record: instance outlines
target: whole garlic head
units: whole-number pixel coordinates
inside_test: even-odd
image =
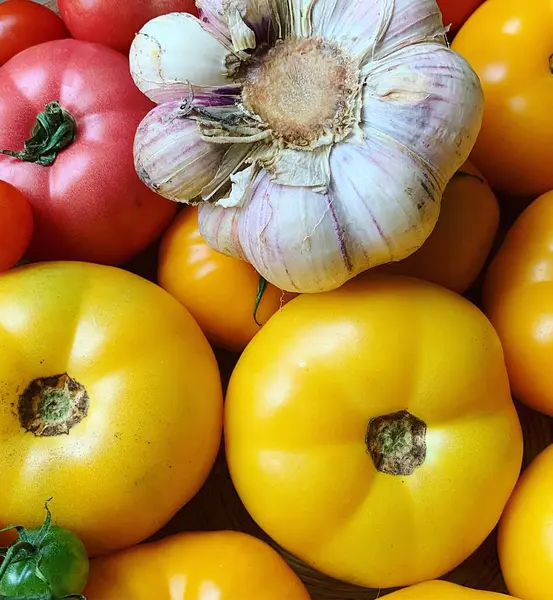
[[[157,104],[172,103],[169,109],[156,109],[166,120],[147,117],[137,134],[135,161],[142,180],[160,194],[179,202],[199,203],[200,230],[208,243],[217,251],[249,261],[265,279],[286,291],[313,293],[334,289],[368,268],[405,258],[418,249],[430,235],[439,215],[441,198],[448,181],[467,158],[479,132],[483,111],[483,95],[479,80],[467,62],[449,48],[436,0],[198,0],[201,19],[177,12],[151,20],[136,37],[131,50],[131,70],[136,85]],[[163,144],[163,126],[167,131],[167,144]],[[176,150],[182,139],[182,154]]]

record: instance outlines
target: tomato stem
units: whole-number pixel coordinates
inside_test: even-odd
[[[262,328],[262,323],[259,322],[257,316],[261,302],[268,285],[267,281],[264,277],[260,275],[260,277],[255,301],[254,312],[253,314],[255,323]]]
[[[77,135],[77,125],[73,116],[61,107],[58,101],[54,101],[46,105],[45,110],[37,115],[36,121],[31,132],[31,137],[25,142],[23,151],[0,150],[0,154],[8,155],[26,162],[32,162],[44,166],[51,166],[61,151],[73,143]]]

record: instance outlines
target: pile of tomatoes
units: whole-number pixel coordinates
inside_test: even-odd
[[[181,208],[149,191],[136,176],[132,158],[133,133],[152,105],[133,85],[126,56],[135,32],[152,17],[174,11],[197,12],[192,0],[58,0],[59,14],[31,0],[0,0],[0,473],[0,539],[0,597],[105,600],[310,600],[307,587],[270,544],[278,545],[325,575],[361,587],[388,590],[390,600],[488,600],[501,597],[439,580],[466,560],[498,526],[498,556],[508,592],[520,600],[553,599],[553,445],[523,461],[523,436],[517,409],[523,404],[547,418],[553,417],[553,380],[548,373],[553,356],[553,169],[547,160],[553,141],[553,7],[550,0],[438,0],[454,50],[466,57],[482,81],[486,103],[483,125],[473,153],[447,186],[437,227],[420,250],[404,261],[368,271],[335,292],[311,296],[287,294],[263,281],[249,264],[213,252],[200,236],[195,207]],[[159,533],[204,486],[217,460],[228,466],[233,485],[264,540],[236,531],[195,532],[196,521],[179,522],[180,533],[160,538]],[[228,387],[220,378],[224,362],[233,368]]]

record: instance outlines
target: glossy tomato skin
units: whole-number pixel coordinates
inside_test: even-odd
[[[523,436],[511,396],[500,343],[488,319],[473,305],[454,293],[423,281],[395,276],[374,276],[370,281],[355,280],[335,292],[298,296],[273,317],[248,346],[232,375],[225,404],[225,438],[231,477],[248,511],[263,529],[283,547],[325,574],[368,587],[385,588],[408,585],[442,576],[468,557],[494,528],[520,473]],[[375,419],[397,414],[407,411],[425,424],[423,461],[411,474],[382,473],[368,450],[367,436]]]
[[[388,596],[389,600],[507,600],[512,597],[506,595],[487,591],[474,590],[441,580],[435,580],[415,585],[393,593]]]
[[[241,352],[260,329],[267,320],[295,295],[283,292],[272,285],[267,286],[255,317],[255,306],[260,276],[250,264],[224,255],[212,250],[202,237],[198,229],[197,207],[188,207],[180,213],[164,235],[160,249],[158,265],[158,281],[161,286],[183,304],[193,315],[207,337],[215,346],[235,352]]]
[[[481,79],[486,102],[482,128],[471,157],[472,161],[480,168],[495,190],[515,196],[535,197],[553,189],[553,170],[551,166],[550,154],[553,143],[553,121],[550,116],[553,99],[553,83],[551,60],[553,53],[553,6],[549,0],[533,0],[527,3],[516,0],[487,0],[468,21],[455,38],[452,47],[469,61]]]
[[[0,69],[0,149],[21,150],[38,115],[52,100],[58,100],[63,108],[71,113],[77,122],[77,139],[60,153],[52,166],[45,167],[6,156],[0,156],[0,178],[12,183],[28,197],[34,211],[35,229],[28,253],[29,260],[77,260],[115,265],[124,263],[151,243],[169,223],[176,210],[175,204],[160,197],[144,186],[134,171],[132,152],[135,129],[152,104],[134,87],[126,58],[109,48],[74,40],[62,40],[48,43],[23,51]]]
[[[476,9],[482,4],[484,0],[438,0],[438,4],[442,12],[444,25],[451,26],[451,31],[456,32],[467,20]]]
[[[179,534],[158,542],[139,546],[108,557],[92,560],[89,582],[85,592],[88,600],[119,600],[126,597],[135,600],[194,600],[213,598],[220,600],[310,600],[310,596],[300,580],[277,552],[261,541],[243,533],[228,531],[207,532]]]
[[[0,4],[0,66],[20,52],[35,45],[54,40],[63,39],[69,37],[69,33],[60,17],[47,7],[31,0],[8,0]]]
[[[100,43],[113,48],[124,54],[128,54],[135,35],[148,21],[158,16],[174,12],[186,12],[197,15],[197,11],[194,0],[134,0],[130,1],[112,0],[58,0],[58,5],[63,19],[74,38],[90,42]]]
[[[71,594],[82,594],[88,579],[89,571],[89,560],[85,547],[78,537],[67,530],[59,527],[53,526],[45,537],[38,549],[38,555],[28,557],[11,565],[0,582],[0,595],[12,597],[23,597],[29,595],[37,596],[51,592],[54,597],[61,598]],[[29,530],[31,539],[40,533],[39,529]],[[41,579],[36,572],[37,565],[45,580]]]
[[[8,269],[15,265],[23,256],[29,244],[33,231],[33,216],[30,204],[25,196],[13,186],[4,181],[0,181],[0,272]]]
[[[39,263],[13,270],[0,277],[0,451],[0,469],[10,485],[0,486],[0,527],[19,522],[31,527],[42,523],[44,499],[52,498],[56,524],[74,532],[84,542],[91,556],[111,552],[142,541],[160,529],[203,485],[218,452],[222,428],[222,392],[218,367],[210,346],[190,314],[164,290],[137,276],[116,268],[77,262]],[[43,436],[30,432],[22,425],[21,397],[34,380],[66,374],[84,386],[90,400],[85,416],[66,433]]]
[[[553,517],[553,506],[551,490],[551,482],[553,478],[553,446],[548,446],[530,465],[522,475],[502,517],[499,530],[498,547],[503,576],[511,593],[524,600],[550,600],[553,596],[553,537],[551,533],[551,524]]]
[[[502,341],[514,396],[536,410],[553,416],[553,377],[551,373],[551,363],[553,359],[553,338],[551,326],[551,307],[553,300],[553,258],[551,252],[553,245],[553,191],[539,198],[526,209],[512,227],[491,266],[486,279],[484,293],[484,306]]]
[[[498,200],[483,176],[470,162],[466,162],[448,184],[444,193],[439,218],[435,228],[430,236],[419,250],[404,260],[380,267],[378,271],[415,277],[441,285],[462,295],[475,281],[482,270],[490,253],[498,228],[500,214]],[[360,277],[371,276],[369,271]]]

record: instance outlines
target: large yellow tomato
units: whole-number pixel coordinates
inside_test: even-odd
[[[481,173],[467,161],[449,183],[443,196],[440,215],[434,231],[419,250],[404,260],[377,268],[382,272],[405,275],[420,278],[443,286],[459,293],[463,293],[473,284],[483,267],[490,252],[499,224],[499,207],[497,199]]]
[[[504,243],[492,264],[485,283],[484,306],[502,341],[513,392],[516,397],[536,410],[553,416],[553,314],[553,191],[541,197],[529,206],[519,218],[509,232]]]
[[[164,235],[160,250],[158,268],[158,280],[160,285],[177,299],[191,312],[210,341],[216,346],[240,353],[266,321],[295,295],[286,293],[269,284],[264,291],[257,312],[255,308],[260,278],[251,264],[219,253],[210,248],[199,232],[196,208],[191,207],[182,211]]]
[[[153,544],[144,544],[116,554],[92,560],[89,583],[85,592],[87,600],[309,600],[309,594],[297,576],[276,551],[258,539],[242,533],[226,531],[179,534]]]
[[[0,527],[16,523],[31,527],[43,522],[45,501],[52,497],[51,508],[57,523],[80,535],[92,555],[120,549],[143,540],[155,532],[198,491],[210,471],[218,449],[222,426],[222,393],[217,364],[208,343],[190,314],[162,289],[121,269],[81,263],[45,263],[17,269],[0,276],[0,473]]]
[[[482,591],[467,588],[444,581],[436,580],[419,584],[396,592],[386,596],[386,600],[507,600],[512,597],[492,592]]]
[[[553,462],[553,444],[540,454],[531,464],[522,475],[502,517],[499,531],[498,546],[501,565],[504,577],[510,592],[523,600],[551,600],[553,596]]]
[[[511,194],[536,196],[553,188],[553,170],[551,166],[551,150],[553,146],[553,120],[550,115],[553,104],[553,2],[549,0],[486,0],[461,29],[451,46],[469,61],[481,79],[486,102],[482,128],[471,158],[484,173],[494,189]]]
[[[233,481],[250,514],[280,545],[326,574],[364,586],[386,588],[415,583],[443,575],[468,557],[494,528],[517,479],[522,458],[522,437],[517,414],[512,402],[500,343],[490,323],[476,307],[452,292],[422,281],[396,276],[377,276],[367,281],[356,280],[338,290],[324,294],[299,296],[276,314],[249,345],[234,371],[228,392],[225,416],[227,455]]]

